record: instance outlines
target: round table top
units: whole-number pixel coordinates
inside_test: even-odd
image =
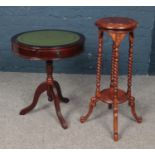
[[[138,24],[135,20],[130,18],[124,17],[108,17],[106,18],[102,18],[97,20],[96,23],[97,26],[102,29],[109,30],[131,30],[136,28]]]
[[[78,54],[83,51],[84,41],[85,39],[83,35],[79,33],[70,31],[62,30],[56,30],[51,29],[47,30],[40,30],[24,32],[16,35],[12,37],[12,48],[15,53],[21,56],[31,59],[42,59],[47,60],[61,58],[73,56]]]
[[[38,47],[44,46],[42,47],[49,46],[47,47],[54,46],[61,46],[74,43],[80,39],[80,35],[76,33],[68,31],[56,30],[38,30],[40,31],[36,31],[26,32],[21,34],[16,37],[18,38],[16,38],[18,42],[31,46],[40,46]]]

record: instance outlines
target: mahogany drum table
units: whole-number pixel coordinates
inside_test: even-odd
[[[118,105],[127,101],[128,101],[129,106],[131,107],[131,111],[134,117],[138,123],[142,123],[142,118],[137,116],[135,109],[135,99],[131,92],[132,78],[132,74],[133,54],[134,30],[137,26],[137,22],[135,20],[127,18],[121,17],[110,17],[108,18],[103,18],[96,21],[96,25],[99,29],[98,34],[98,54],[97,67],[96,88],[96,93],[94,97],[92,97],[89,105],[89,109],[88,113],[80,118],[81,123],[84,123],[88,118],[92,112],[95,106],[97,101],[101,101],[108,104],[109,109],[113,109],[113,121],[114,137],[114,141],[118,141]],[[100,80],[101,82],[102,59],[103,37],[104,32],[107,32],[108,34],[111,38],[113,42],[112,49],[112,57],[111,74],[111,78],[110,87],[103,90],[100,89],[101,84]],[[118,88],[118,77],[119,55],[119,48],[122,41],[126,35],[129,35],[129,48],[128,69],[128,86],[127,91],[121,90],[123,89]]]
[[[71,57],[79,54],[83,51],[84,47],[84,41],[85,39],[83,35],[79,33],[63,30],[54,30],[50,29],[52,30],[40,30],[25,32],[16,35],[12,37],[11,42],[12,40],[12,50],[18,55],[25,58],[33,60],[42,60],[46,62],[46,68],[47,76],[46,81],[40,84],[36,89],[32,103],[28,106],[20,111],[20,115],[24,115],[34,109],[37,104],[39,98],[42,93],[46,91],[47,92],[48,100],[51,101],[53,100],[58,118],[62,127],[63,127],[65,130],[68,126],[61,113],[60,105],[60,101],[64,102],[65,103],[69,102],[69,99],[63,97],[61,91],[59,83],[53,79],[53,60],[61,59]]]

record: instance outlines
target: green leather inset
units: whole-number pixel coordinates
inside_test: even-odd
[[[79,40],[80,39],[80,35],[76,34],[77,33],[72,32],[57,30],[42,30],[38,31],[40,30],[36,31],[28,32],[22,34],[17,37],[17,41],[28,45],[37,46],[60,46],[64,45],[71,44]]]

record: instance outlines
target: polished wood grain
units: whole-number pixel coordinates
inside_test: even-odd
[[[69,99],[68,98],[64,98],[62,95],[60,87],[57,81],[54,81],[53,78],[52,74],[53,72],[53,65],[52,61],[47,61],[46,64],[47,73],[47,77],[46,81],[40,84],[37,88],[35,92],[34,97],[32,102],[29,106],[25,108],[20,111],[20,115],[24,115],[28,113],[29,112],[34,109],[37,104],[39,98],[42,93],[46,91],[48,96],[48,100],[50,101],[54,100],[54,103],[57,115],[61,125],[65,130],[68,127],[67,124],[62,115],[60,107],[60,101],[65,102],[63,103],[68,103],[69,101]]]
[[[113,129],[114,133],[113,135],[114,141],[118,141],[119,138],[118,133],[118,105],[127,101],[129,102],[129,106],[131,107],[131,111],[134,117],[138,123],[142,123],[142,118],[137,115],[135,109],[135,99],[132,95],[131,89],[132,83],[132,76],[133,54],[133,50],[134,30],[137,26],[137,22],[135,20],[127,18],[121,17],[111,17],[107,18],[103,18],[96,21],[96,24],[99,30],[98,41],[98,54],[97,65],[96,86],[96,93],[94,97],[92,97],[89,105],[89,109],[85,116],[81,116],[80,120],[82,124],[83,123],[88,119],[94,108],[98,100],[108,104],[108,108],[113,110]],[[106,31],[113,41],[112,50],[111,74],[110,87],[102,90],[100,90],[101,84],[101,75],[102,65],[103,37],[103,33],[105,33]],[[126,35],[129,35],[129,50],[128,71],[128,88],[126,92],[118,87],[119,69],[119,48],[122,41]]]
[[[125,30],[129,31],[127,30],[131,31],[129,30],[134,29],[137,27],[138,23],[133,19],[132,19],[125,17],[108,17],[106,18],[102,18],[97,20],[96,23],[97,27],[102,28],[100,29],[111,30]]]

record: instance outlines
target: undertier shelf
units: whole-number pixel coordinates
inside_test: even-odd
[[[106,103],[111,104],[113,103],[114,93],[114,89],[112,88],[109,88],[105,89],[100,92],[100,97],[99,95],[98,99]],[[118,98],[119,104],[126,102],[128,100],[128,96],[126,92],[120,89],[118,89]]]

